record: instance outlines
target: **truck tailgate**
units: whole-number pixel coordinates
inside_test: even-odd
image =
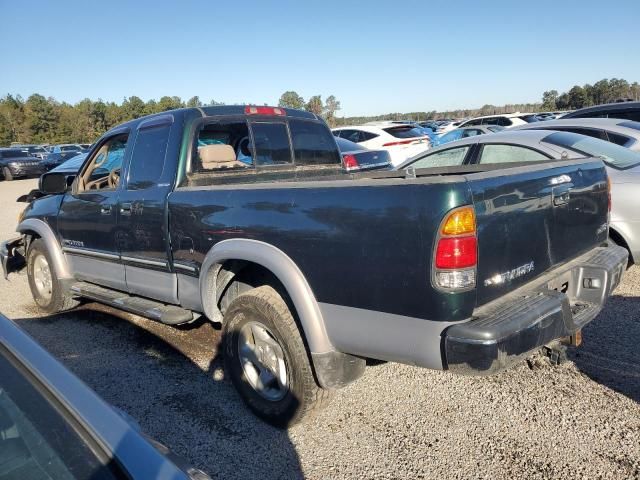
[[[601,160],[586,159],[507,169],[467,175],[477,216],[478,240],[477,290],[476,305],[482,305],[503,295],[530,281],[555,266],[565,263],[606,240],[608,216],[608,193],[606,172]]]

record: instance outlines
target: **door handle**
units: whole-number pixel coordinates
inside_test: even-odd
[[[112,209],[111,205],[102,205],[100,209],[100,213],[104,215],[108,215],[111,214]]]
[[[559,206],[564,205],[569,203],[570,199],[570,194],[571,188],[567,185],[561,185],[563,186],[554,187],[552,190],[552,200],[554,206]]]
[[[132,209],[131,203],[122,203],[120,206],[120,213],[123,215],[131,215]]]

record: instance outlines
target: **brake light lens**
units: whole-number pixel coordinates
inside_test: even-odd
[[[344,166],[347,171],[349,170],[358,169],[360,168],[359,164],[355,156],[351,154],[344,154],[343,157]]]
[[[442,222],[434,256],[434,278],[436,286],[447,291],[451,291],[471,288],[475,286],[476,276],[476,266],[478,261],[477,252],[476,219],[474,210],[472,206],[465,206],[454,210],[448,214]]]
[[[407,140],[397,141],[386,143],[383,144],[383,147],[395,146],[413,144],[428,143],[429,138],[425,137],[426,138],[414,138]]]
[[[438,244],[436,254],[436,268],[449,269],[454,269],[467,268],[475,266],[477,262],[477,241],[475,236],[467,236],[465,237],[451,237],[441,238]]]
[[[611,181],[609,176],[607,176],[607,186],[608,206],[608,211],[610,214],[612,205],[611,186]]]
[[[269,115],[282,116],[286,116],[286,112],[284,109],[276,107],[256,106],[245,106],[245,115]]]

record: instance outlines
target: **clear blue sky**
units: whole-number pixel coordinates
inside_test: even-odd
[[[120,102],[126,96],[136,95],[145,100],[174,94],[186,99],[196,94],[204,101],[276,103],[282,92],[293,89],[304,97],[334,94],[342,103],[342,115],[449,109],[540,100],[543,90],[556,89],[562,91],[574,85],[615,77],[640,82],[640,65],[637,42],[640,20],[640,1],[496,1],[310,1],[145,1],[61,1],[0,0],[0,95],[11,93],[26,97],[35,92],[73,103],[86,97]]]

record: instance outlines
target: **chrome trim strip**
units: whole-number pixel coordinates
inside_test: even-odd
[[[160,261],[147,259],[138,258],[125,256],[120,256],[121,260],[124,261],[128,262],[141,264],[161,267],[165,267],[167,266],[167,262]]]
[[[196,268],[191,266],[178,263],[175,263],[173,264],[174,268],[191,272],[196,272]]]
[[[98,258],[106,259],[111,260],[119,260],[120,256],[119,255],[101,252],[85,249],[70,247],[63,247],[63,252],[73,254],[92,256]]]

